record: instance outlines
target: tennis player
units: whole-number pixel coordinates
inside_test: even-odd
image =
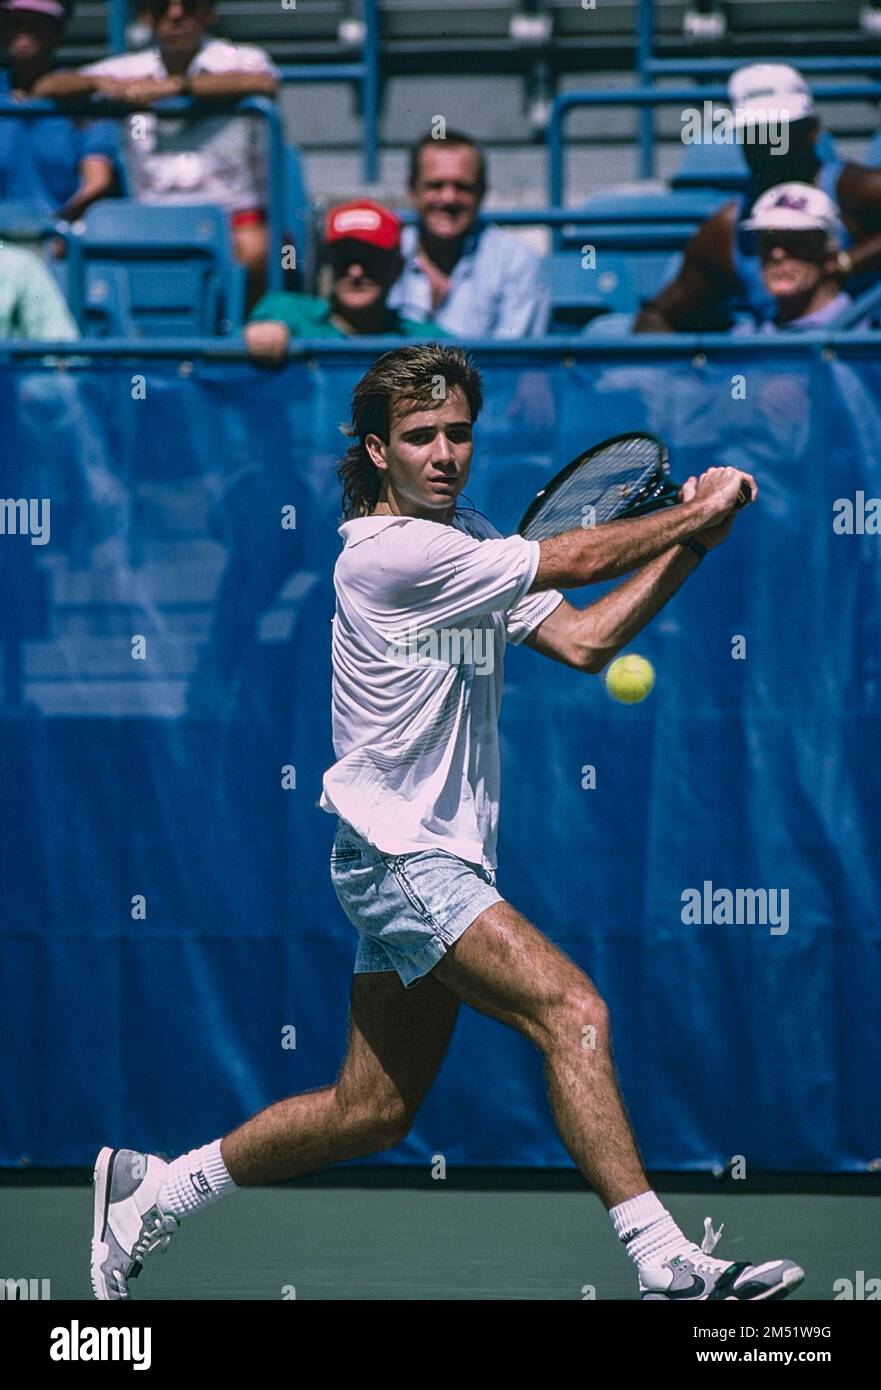
[[[354,389],[351,446],[340,467],[345,518],[335,576],[337,606],[333,634],[333,733],[337,760],[324,777],[322,806],[339,818],[330,869],[337,897],[358,933],[348,1051],[336,1084],[273,1104],[224,1138],[167,1163],[153,1154],[103,1148],[96,1164],[92,1281],[98,1299],[125,1299],[147,1253],[167,1246],[181,1219],[240,1188],[287,1179],[392,1146],[403,1139],[445,1055],[461,1002],[521,1032],[543,1055],[551,1109],[565,1148],[608,1210],[614,1231],[637,1268],[640,1297],[667,1300],[784,1298],[805,1276],[791,1260],[733,1263],[711,1255],[718,1236],[708,1220],[702,1247],[688,1239],[649,1185],[616,1083],[607,1008],[590,978],[498,893],[495,876],[499,789],[498,723],[505,642],[521,643],[585,673],[597,674],[661,609],[712,548],[729,536],[743,479],[757,496],[755,480],[733,468],[713,468],[684,484],[680,506],[538,541],[501,536],[481,515],[456,506],[472,467],[473,431],[483,400],[479,373],[459,348],[433,344],[402,347],[380,357]],[[572,607],[557,591],[631,575],[585,610]]]

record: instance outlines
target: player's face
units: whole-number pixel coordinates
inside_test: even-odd
[[[467,146],[444,148],[442,141],[436,148],[428,146],[421,152],[419,176],[412,188],[412,199],[426,233],[438,239],[457,239],[465,236],[473,225],[480,202],[479,159],[477,151]]]
[[[759,234],[758,248],[762,266],[763,279],[767,289],[778,300],[810,297],[824,275],[828,256],[826,235],[821,231],[768,231]]]
[[[452,514],[456,500],[468,480],[473,449],[471,413],[467,400],[459,388],[453,388],[436,409],[417,409],[393,420],[387,445],[375,435],[368,436],[367,444],[375,465],[386,474],[388,502],[400,514],[441,520]]]

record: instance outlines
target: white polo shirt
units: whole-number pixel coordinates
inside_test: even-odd
[[[126,156],[133,195],[142,202],[186,204],[217,203],[230,213],[267,207],[267,141],[264,121],[256,116],[202,116],[194,118],[161,118],[149,111],[125,118]],[[222,40],[206,40],[187,68],[187,75],[234,73],[278,74],[267,54],[257,46],[233,44]],[[157,46],[141,51],[111,57],[82,68],[83,73],[121,80],[162,79],[169,75]]]
[[[344,818],[368,841],[389,855],[439,848],[487,868],[495,868],[500,788],[499,723],[505,642],[519,643],[557,607],[563,596],[554,590],[527,595],[539,564],[539,543],[516,536],[505,538],[479,513],[463,511],[449,525],[411,517],[375,516],[347,521],[339,529],[345,546],[335,566],[336,613],[333,623],[333,740],[337,761],[324,775],[321,808]]]

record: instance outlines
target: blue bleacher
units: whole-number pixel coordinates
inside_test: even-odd
[[[597,251],[595,268],[584,267],[580,247],[551,254],[547,260],[552,302],[550,332],[564,334],[587,331],[592,334],[605,331],[605,324],[617,323],[620,331],[626,331],[622,320],[630,321],[639,308],[641,300],[653,296],[677,274],[681,261],[681,251],[641,248],[634,252],[618,252],[600,247]]]
[[[863,163],[871,167],[881,167],[881,130],[879,130],[871,140],[864,157]]]
[[[670,181],[672,190],[720,190],[730,194],[747,191],[750,183],[750,172],[741,147],[735,144],[712,144],[708,142],[684,144],[682,160]]]
[[[675,273],[685,246],[698,227],[733,195],[720,189],[704,188],[685,192],[657,191],[598,194],[587,199],[572,215],[580,220],[565,228],[561,236],[562,249],[551,260],[561,259],[551,275],[563,293],[565,272],[560,268],[569,257],[573,266],[580,268],[583,248],[590,245],[596,252],[597,269],[594,273],[597,283],[608,268],[616,278],[615,290],[603,307],[576,320],[575,311],[564,305],[554,311],[554,322],[566,322],[577,329],[598,313],[635,314],[641,299],[652,297]],[[581,276],[591,273],[580,269]]]
[[[551,254],[547,260],[547,273],[551,288],[552,304],[550,332],[564,334],[579,330],[590,320],[598,315],[633,312],[638,296],[631,257],[602,252],[596,267],[585,267],[580,251],[575,249]]]
[[[36,204],[19,200],[0,200],[0,239],[16,241],[39,241],[48,233],[49,229],[46,216]]]
[[[234,262],[227,216],[223,209],[210,205],[182,206],[151,206],[128,200],[109,200],[93,205],[84,222],[72,230],[80,263],[83,330],[98,336],[179,337],[237,333],[242,326],[244,300],[244,270]]]

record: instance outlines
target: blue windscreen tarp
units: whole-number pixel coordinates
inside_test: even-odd
[[[216,1137],[276,1098],[332,1082],[344,1054],[354,934],[335,901],[327,870],[334,822],[317,808],[322,773],[331,761],[329,644],[340,491],[334,475],[351,388],[372,357],[352,349],[264,370],[233,360],[83,356],[62,371],[37,359],[0,364],[4,498],[51,499],[48,543],[2,534],[2,895],[0,1164],[87,1165],[104,1142],[173,1154]],[[480,354],[487,395],[467,497],[507,532],[548,475],[591,441],[647,427],[667,439],[676,478],[724,462],[757,473],[762,497],[632,647],[655,663],[657,687],[641,706],[614,705],[602,684],[519,648],[507,653],[499,890],[590,973],[610,1005],[621,1086],[648,1166],[701,1169],[740,1153],[754,1169],[864,1171],[881,1153],[878,1028],[881,1011],[881,543],[871,499],[881,499],[881,360],[875,350],[750,352],[735,345],[715,356]],[[512,1031],[463,1009],[449,1054],[408,1138],[380,1161],[530,1166],[569,1163],[549,1117],[540,1056]]]

